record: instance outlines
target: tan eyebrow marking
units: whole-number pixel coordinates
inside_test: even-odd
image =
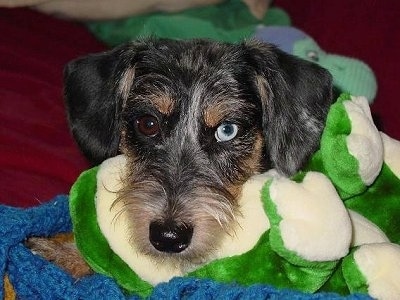
[[[175,100],[169,96],[164,94],[160,94],[156,95],[152,95],[149,99],[153,106],[160,112],[165,115],[170,115],[172,112],[175,106]]]
[[[208,107],[207,108],[204,113],[204,119],[206,126],[212,128],[216,126],[223,120],[226,115],[226,105],[222,102]]]
[[[245,101],[241,99],[231,99],[227,100],[225,99],[223,100],[215,101],[206,107],[203,114],[204,121],[207,127],[214,128],[226,119],[229,115],[237,113],[238,111],[245,106]]]

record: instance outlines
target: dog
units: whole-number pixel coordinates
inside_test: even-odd
[[[327,113],[332,101],[332,77],[326,70],[313,63],[291,56],[272,45],[251,40],[233,44],[202,39],[182,40],[148,38],[130,42],[108,51],[79,58],[69,63],[65,69],[65,100],[68,118],[72,133],[83,152],[94,165],[120,153],[126,154],[129,172],[115,201],[122,201],[134,230],[131,239],[141,253],[161,263],[168,260],[187,270],[207,262],[218,247],[223,235],[231,234],[235,219],[240,213],[238,202],[242,186],[251,176],[273,169],[286,176],[291,176],[302,168],[312,153],[318,148]],[[74,244],[34,238],[27,242],[33,250],[60,265],[76,277],[90,273],[90,269],[79,255]]]

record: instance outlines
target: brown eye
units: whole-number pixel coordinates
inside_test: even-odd
[[[144,115],[136,119],[136,127],[139,132],[144,135],[150,137],[152,137],[158,134],[160,130],[159,124],[157,118],[151,115]]]

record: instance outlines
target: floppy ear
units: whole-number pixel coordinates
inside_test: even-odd
[[[286,53],[269,44],[252,41],[246,44],[251,53],[252,64],[256,70],[256,83],[262,104],[263,114],[263,126],[267,155],[274,168],[286,175],[292,175],[298,171],[318,148],[321,134],[325,124],[326,118],[332,99],[332,78],[329,72],[314,63],[306,61]]]
[[[88,159],[94,164],[98,164],[108,157],[114,156],[118,153],[120,136],[120,122],[119,118],[123,103],[128,95],[130,86],[132,82],[134,69],[133,65],[134,49],[133,45],[125,45],[113,50],[88,56],[74,60],[67,65],[64,71],[65,90],[64,91],[68,118],[73,135],[81,149]]]

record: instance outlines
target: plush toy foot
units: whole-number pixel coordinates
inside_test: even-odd
[[[335,261],[347,255],[350,244],[352,228],[350,219],[347,211],[329,179],[321,173],[309,172],[305,176],[301,184],[284,177],[275,178],[263,194],[267,212],[271,225],[271,244],[280,255],[297,264],[301,259],[312,262]],[[336,231],[340,228],[340,234]]]
[[[356,249],[353,254],[346,257],[343,263],[343,273],[347,283],[351,292],[366,292],[371,296],[378,299],[388,300],[395,299],[400,299],[400,245],[389,243],[377,243],[375,244],[366,244]]]

